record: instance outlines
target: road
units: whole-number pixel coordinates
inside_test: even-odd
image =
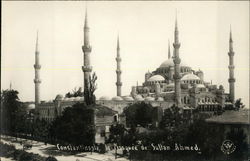
[[[121,158],[115,159],[115,156],[111,152],[103,154],[95,153],[93,151],[92,155],[91,152],[89,152],[79,153],[75,155],[67,153],[57,150],[55,146],[50,144],[44,145],[44,143],[35,141],[18,138],[17,137],[18,142],[17,143],[16,138],[8,136],[2,136],[1,134],[1,141],[4,143],[15,145],[16,149],[23,149],[23,147],[20,143],[21,141],[28,142],[32,144],[32,148],[28,150],[24,150],[31,153],[33,153],[38,154],[45,157],[52,156],[53,156],[59,161],[105,161],[127,161],[129,160],[125,158]],[[11,161],[10,159],[6,160],[8,159],[1,158],[2,160],[7,161]]]

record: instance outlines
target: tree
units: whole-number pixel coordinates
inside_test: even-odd
[[[244,103],[241,102],[241,98],[240,98],[236,100],[235,103],[235,110],[239,110],[240,108],[244,108],[246,106],[242,104]]]
[[[229,132],[226,134],[226,138],[232,141],[236,147],[235,151],[231,155],[233,159],[242,160],[246,159],[247,157],[248,150],[248,146],[246,141],[247,137],[243,130],[244,129],[239,128],[237,129],[233,129]]]
[[[19,121],[24,121],[24,119],[22,118],[25,113],[25,109],[23,105],[19,100],[18,95],[18,91],[14,90],[3,90],[1,93],[1,108],[0,106],[1,114],[1,132],[4,131],[8,133],[11,132],[11,133],[19,131],[20,126],[16,126],[19,125],[16,123],[22,123]]]
[[[124,109],[124,113],[126,117],[126,121],[128,125],[133,126],[142,125],[140,126],[146,127],[147,125],[152,123],[153,117],[152,119],[153,106],[150,104],[143,102],[139,102],[141,103],[136,103],[129,106]]]
[[[124,135],[125,130],[126,130],[123,124],[117,124],[115,125],[111,125],[110,130],[110,134],[108,143],[109,142],[114,143],[118,143],[119,146],[121,143],[121,141]]]
[[[161,128],[165,128],[171,130],[176,129],[184,123],[186,124],[189,119],[190,118],[184,118],[181,109],[174,105],[164,111],[164,113],[161,123],[160,121],[160,126]]]
[[[85,84],[84,95],[84,99],[86,104],[89,105],[95,104],[96,98],[94,94],[94,93],[97,88],[97,84],[96,83],[97,77],[95,73],[94,72],[92,76],[93,77],[89,76],[89,81],[84,82]]]
[[[55,121],[53,122],[51,127],[50,130],[50,135],[63,142],[68,144],[79,145],[93,145],[95,140],[94,141],[95,135],[95,130],[93,117],[94,113],[94,109],[87,107],[86,104],[82,103],[77,103],[71,107],[67,107],[64,111],[62,115],[62,116],[57,117]]]
[[[76,88],[73,89],[71,94],[71,92],[66,93],[65,97],[67,97],[68,98],[81,96],[82,98],[83,94],[82,89],[80,86],[78,89]]]

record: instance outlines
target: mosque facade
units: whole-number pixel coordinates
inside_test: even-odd
[[[117,41],[117,55],[116,57],[117,67],[116,71],[117,77],[116,85],[117,89],[117,96],[110,98],[104,96],[99,98],[96,103],[100,105],[105,106],[118,113],[121,114],[124,108],[137,102],[147,102],[151,104],[155,107],[161,107],[163,110],[175,105],[185,110],[197,109],[202,112],[212,112],[226,107],[227,106],[233,106],[235,94],[234,87],[235,82],[234,73],[234,67],[233,60],[234,56],[232,35],[230,30],[229,47],[229,78],[228,80],[230,89],[230,93],[225,93],[224,87],[222,85],[218,86],[204,80],[204,74],[202,70],[195,71],[187,64],[181,60],[181,56],[179,53],[179,49],[182,45],[179,41],[179,34],[177,20],[177,18],[175,24],[174,41],[173,45],[174,51],[172,56],[169,43],[168,57],[158,68],[151,72],[145,73],[145,81],[140,85],[132,86],[130,95],[126,96],[122,96],[121,63],[122,59],[120,53],[119,35]],[[35,108],[38,115],[38,118],[50,121],[61,115],[64,109],[73,105],[78,102],[84,102],[84,97],[74,97],[68,98],[58,94],[53,101],[48,102],[40,101],[40,91],[39,84],[41,83],[39,75],[41,66],[39,63],[38,38],[37,37],[36,48],[36,64],[34,65],[35,69]],[[92,72],[91,59],[91,50],[92,48],[89,42],[89,30],[87,13],[86,11],[84,29],[84,44],[82,49],[84,56],[82,69],[84,78],[84,90],[88,88],[90,76]]]

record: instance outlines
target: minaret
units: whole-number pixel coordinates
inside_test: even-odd
[[[116,84],[117,88],[117,96],[121,96],[121,86],[122,88],[121,75],[122,71],[121,70],[121,64],[120,49],[119,41],[119,37],[118,35],[117,42],[117,58],[116,56],[117,67],[116,72],[117,76],[117,80]]]
[[[89,79],[91,75],[92,69],[92,67],[90,61],[90,55],[92,48],[90,45],[89,40],[89,29],[88,25],[87,8],[85,14],[84,32],[84,45],[82,46],[82,50],[84,54],[84,58],[83,63],[82,70],[84,74],[84,80],[83,84],[84,88],[84,92],[87,88],[88,90],[89,84]]]
[[[230,27],[230,31],[229,46],[229,53],[228,51],[229,59],[229,67],[228,65],[229,71],[229,77],[228,81],[229,83],[230,99],[233,104],[235,100],[235,85],[234,70],[235,66],[234,65],[234,56],[233,45],[232,34],[231,29]]]
[[[10,82],[10,85],[9,90],[12,90],[12,82]]]
[[[35,72],[35,77],[34,81],[35,85],[35,105],[38,105],[40,102],[40,82],[41,84],[40,76],[40,72],[41,66],[39,62],[39,55],[38,40],[38,30],[37,33],[36,45],[35,58],[35,62],[34,66]]]
[[[175,65],[174,66],[174,75],[175,91],[175,102],[177,107],[180,107],[181,105],[181,93],[180,78],[181,80],[180,71],[180,65],[181,59],[179,57],[179,51],[180,45],[178,36],[179,34],[177,23],[177,18],[176,16],[175,26],[174,41],[173,45],[174,49],[174,60],[173,60]]]
[[[171,57],[170,48],[170,43],[168,39],[168,59],[172,58]]]

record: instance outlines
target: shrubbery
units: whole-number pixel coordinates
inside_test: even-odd
[[[57,161],[57,159],[53,157],[50,156],[46,158],[47,157],[43,157],[37,154],[31,153],[29,153],[23,150],[19,150],[17,149],[12,145],[11,145],[0,143],[0,157],[13,158],[14,160],[21,161]]]

